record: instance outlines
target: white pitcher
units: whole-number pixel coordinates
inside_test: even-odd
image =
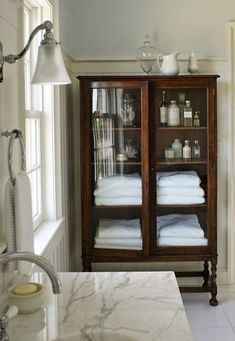
[[[165,55],[158,55],[157,59],[158,65],[162,74],[165,75],[170,76],[174,76],[178,74],[179,72],[179,66],[177,58],[179,54],[180,53],[171,53],[173,54]],[[161,61],[162,59],[162,63]]]

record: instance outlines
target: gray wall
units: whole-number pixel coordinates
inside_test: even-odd
[[[153,43],[157,48],[159,53],[165,53],[176,51],[181,53],[181,58],[188,57],[190,50],[196,51],[199,58],[222,57],[226,56],[225,22],[235,18],[235,0],[125,0],[59,0],[60,12],[60,36],[61,42],[67,51],[76,59],[135,59],[136,49],[142,45],[144,35],[148,32]]]

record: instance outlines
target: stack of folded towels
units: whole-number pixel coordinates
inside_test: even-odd
[[[204,194],[204,190],[200,186],[201,181],[199,177],[195,171],[175,171],[171,172],[157,172],[157,203],[161,205],[167,205],[179,204],[183,205],[192,204],[203,204],[205,201]]]
[[[137,219],[125,220],[126,219],[121,220],[113,219],[99,219],[99,225],[96,232],[95,241],[95,248],[116,249],[130,249],[137,250],[142,249],[142,239],[141,232],[140,221],[137,217]]]
[[[124,175],[115,175],[102,178],[97,180],[97,187],[94,192],[95,200],[96,205],[142,205],[142,182],[141,178],[137,172],[132,174]]]
[[[209,239],[205,238],[204,231],[201,227],[196,214],[168,214],[168,215],[158,216],[157,219],[158,246],[204,246],[208,245],[208,240]]]

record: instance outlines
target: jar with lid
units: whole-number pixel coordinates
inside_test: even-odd
[[[194,143],[192,150],[192,158],[196,159],[200,159],[200,146],[198,140],[195,140]]]
[[[173,151],[174,149],[174,157],[177,159],[181,159],[182,157],[182,145],[180,141],[180,139],[176,138],[173,143],[172,146]]]
[[[180,124],[180,111],[178,105],[177,105],[175,100],[171,100],[168,109],[168,126],[179,126]]]
[[[193,118],[193,126],[200,126],[200,111],[195,111]]]
[[[184,126],[192,126],[193,119],[192,118],[192,110],[191,106],[190,101],[186,100],[185,102],[184,113]]]
[[[189,140],[185,140],[184,142],[183,153],[183,159],[186,160],[190,160],[191,158],[191,147],[189,145]]]

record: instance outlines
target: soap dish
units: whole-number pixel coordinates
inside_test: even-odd
[[[17,285],[11,286],[8,290],[9,301],[9,305],[14,305],[18,307],[19,313],[25,314],[34,312],[41,308],[45,300],[45,287],[38,283],[28,282],[26,283],[22,283]]]

